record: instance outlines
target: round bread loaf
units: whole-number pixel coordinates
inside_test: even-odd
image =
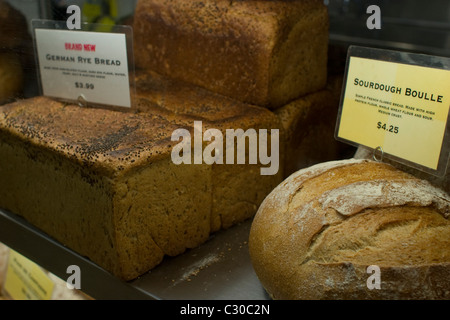
[[[262,284],[273,299],[450,299],[450,197],[443,191],[434,187],[426,181],[418,179],[389,165],[368,160],[349,159],[320,164],[295,172],[269,194],[260,207],[252,223],[249,240],[249,250],[254,269]]]

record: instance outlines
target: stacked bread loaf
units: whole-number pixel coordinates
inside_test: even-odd
[[[177,255],[206,241],[212,232],[229,227],[254,215],[264,198],[288,173],[308,162],[308,154],[317,148],[318,142],[326,157],[337,157],[335,143],[330,133],[334,128],[338,91],[327,87],[327,71],[328,20],[326,8],[321,0],[275,1],[184,0],[180,1],[142,0],[137,3],[134,20],[134,34],[137,94],[132,112],[79,107],[40,96],[0,107],[0,207],[21,215],[62,243],[90,259],[122,279],[130,280],[158,265],[166,255]],[[173,133],[182,130],[194,140],[199,136],[202,149],[212,146],[204,136],[212,133],[224,135],[230,130],[237,130],[268,133],[268,153],[279,153],[278,163],[273,174],[263,175],[260,170],[268,166],[265,162],[250,163],[250,148],[245,149],[245,163],[173,163],[173,150],[181,141],[173,138]],[[224,158],[232,147],[236,151],[238,141],[223,147]],[[326,135],[313,128],[328,128]],[[326,161],[319,156],[311,161]],[[285,153],[287,147],[297,151]]]
[[[22,95],[24,83],[24,67],[28,61],[29,57],[25,54],[26,43],[31,44],[31,39],[28,33],[26,21],[23,15],[4,0],[0,0],[0,105],[14,100]]]
[[[195,84],[205,88],[250,104],[272,107],[279,107],[302,95],[319,90],[325,86],[327,76],[326,69],[328,38],[328,17],[327,10],[322,1],[313,0],[301,1],[252,1],[202,0],[187,1],[152,0],[139,2],[136,9],[134,29],[136,44],[135,49],[136,63],[146,69],[151,69],[163,75]]]
[[[178,1],[153,0],[138,1],[134,21],[135,55],[136,66],[145,72],[152,71],[164,77],[185,82],[240,102],[270,109],[278,116],[285,131],[286,152],[284,177],[305,166],[323,161],[339,159],[348,152],[349,147],[334,140],[334,131],[341,90],[341,77],[327,77],[328,13],[323,1],[312,0],[302,1],[240,1],[212,0]]]
[[[261,175],[261,168],[268,166],[257,164],[239,164],[211,163],[213,195],[212,231],[228,227],[253,216],[265,196],[283,179],[284,157],[284,141],[279,138],[271,138],[271,130],[278,130],[284,132],[281,122],[274,114],[267,109],[247,104],[209,91],[199,87],[163,77],[149,70],[139,73],[136,79],[136,86],[137,99],[136,108],[137,112],[159,115],[172,119],[186,126],[191,126],[196,121],[201,121],[203,134],[208,130],[219,130],[225,139],[227,130],[236,130],[240,129],[244,131],[253,130],[257,133],[261,130],[268,130],[268,144],[279,143],[279,155],[278,164],[272,162],[271,166],[277,166],[273,174]],[[237,139],[231,146],[233,150],[238,150]],[[224,145],[224,154],[222,158],[226,158],[227,149]],[[250,147],[246,155],[250,152]]]

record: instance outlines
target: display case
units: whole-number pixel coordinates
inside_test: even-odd
[[[0,243],[21,254],[64,282],[71,277],[69,266],[77,266],[81,271],[81,289],[85,299],[154,300],[270,300],[274,298],[255,269],[249,243],[253,220],[272,193],[283,189],[293,176],[314,166],[358,157],[377,161],[373,150],[338,139],[336,129],[344,100],[350,47],[355,46],[445,57],[450,56],[450,3],[446,1],[365,1],[361,0],[289,1],[182,1],[169,4],[161,0],[0,0]],[[399,166],[403,170],[444,189],[448,188],[447,175],[436,178]],[[122,107],[117,96],[129,95],[130,106]],[[78,19],[82,27],[69,29],[69,19]],[[443,252],[443,270],[448,271],[448,255]],[[244,141],[237,135],[228,140],[230,131],[244,133]],[[101,44],[115,45],[117,49],[101,49]],[[369,26],[369,19],[378,19],[377,27]],[[49,84],[57,89],[48,94],[45,87]],[[308,243],[314,247],[317,236]]]

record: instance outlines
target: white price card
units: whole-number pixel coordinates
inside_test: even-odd
[[[108,105],[131,108],[131,103],[129,72],[126,35],[122,33],[112,33],[62,30],[35,28],[35,35],[36,50],[39,67],[42,94],[46,96],[75,101],[85,104]]]

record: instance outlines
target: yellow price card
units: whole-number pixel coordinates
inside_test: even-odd
[[[447,120],[449,116],[450,94],[450,70],[427,66],[434,63],[438,59],[447,59],[375,49],[362,48],[358,47],[359,56],[352,56],[350,49],[347,65],[347,72],[336,134],[335,138],[374,149],[381,149],[385,155],[392,155],[394,159],[400,159],[419,168],[425,168],[436,175],[441,175],[446,166],[448,158],[448,149],[443,147],[447,140],[446,136]],[[374,52],[377,57],[373,58]]]
[[[15,251],[10,250],[9,255],[4,290],[15,300],[49,300],[51,299],[54,287],[54,283],[39,266],[25,257]]]

